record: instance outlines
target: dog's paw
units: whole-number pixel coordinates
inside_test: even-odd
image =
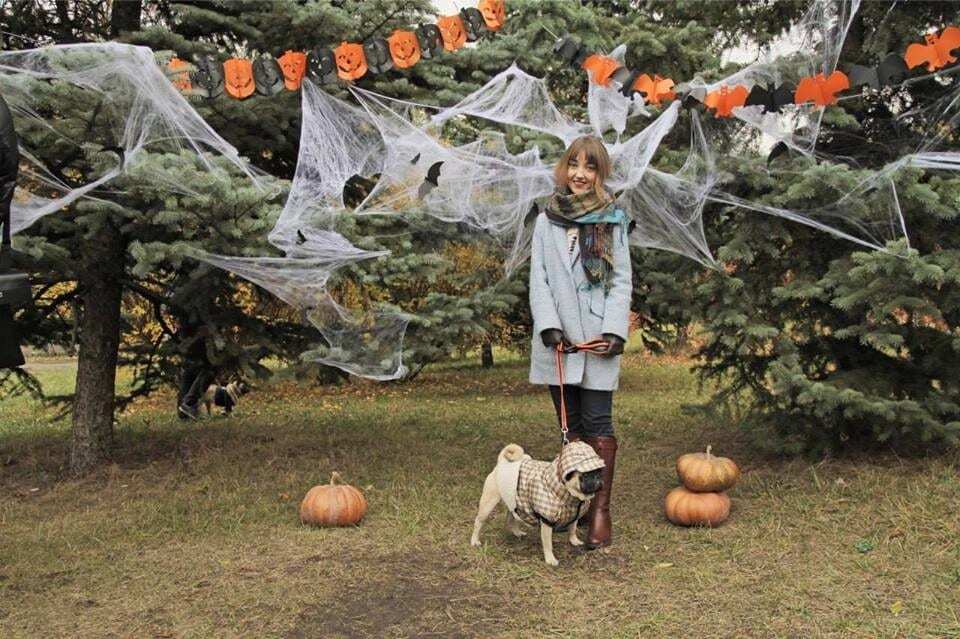
[[[577,537],[571,537],[570,540],[570,544],[576,547],[584,546],[584,541],[583,541]]]
[[[546,558],[544,562],[553,567],[555,567],[559,565],[559,561],[554,557],[550,558]]]
[[[514,529],[510,531],[513,536],[519,539],[525,537],[527,534],[527,532],[523,530],[518,529]]]
[[[469,544],[473,547],[481,547],[482,545],[481,541],[479,539],[473,538],[472,538]]]

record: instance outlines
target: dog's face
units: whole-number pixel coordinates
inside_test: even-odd
[[[589,500],[602,486],[602,469],[596,469],[585,472],[573,471],[567,474],[564,484],[567,491],[572,495],[581,501]]]

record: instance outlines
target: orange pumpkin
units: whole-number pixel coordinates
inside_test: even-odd
[[[242,99],[250,96],[256,89],[253,77],[253,68],[252,61],[245,59],[231,58],[224,63],[224,73],[225,89],[229,95],[238,99]]]
[[[340,483],[342,479],[338,472],[333,472],[329,484],[315,486],[308,491],[300,506],[300,518],[303,523],[325,527],[355,525],[361,521],[367,510],[367,501],[361,492],[353,486]]]
[[[362,44],[342,42],[334,51],[337,67],[337,72],[339,77],[344,80],[351,81],[361,78],[366,74],[368,69]]]
[[[719,492],[695,493],[681,486],[672,490],[666,495],[664,505],[667,518],[674,524],[685,526],[704,526],[713,527],[718,525],[727,519],[730,509],[730,499],[725,493]]]
[[[481,13],[488,28],[493,31],[499,30],[503,25],[505,21],[505,0],[480,0],[477,7]]]
[[[297,51],[288,50],[277,60],[283,73],[285,88],[294,92],[300,88],[306,69],[306,53]]]
[[[444,49],[448,51],[454,51],[463,47],[466,42],[467,38],[466,30],[461,17],[459,14],[456,15],[438,17],[437,24],[440,31],[443,42]]]
[[[713,492],[726,491],[737,483],[740,473],[738,466],[729,458],[711,455],[712,446],[708,446],[705,453],[693,453],[685,454],[679,457],[676,464],[676,469],[679,479],[688,490],[695,492]]]
[[[421,59],[421,53],[419,44],[415,33],[411,31],[396,30],[392,35],[387,38],[392,59],[396,68],[409,68],[415,65]]]
[[[168,70],[176,73],[172,75],[171,80],[175,87],[182,91],[190,91],[192,88],[188,69],[189,63],[181,59],[175,57],[170,60],[167,66]]]
[[[622,66],[619,62],[612,58],[598,54],[592,54],[584,60],[581,67],[589,73],[592,81],[596,84],[603,86],[608,86],[610,82],[611,77],[616,70]]]

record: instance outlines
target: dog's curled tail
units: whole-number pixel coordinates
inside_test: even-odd
[[[514,462],[519,461],[523,457],[525,453],[523,448],[516,444],[509,444],[500,451],[499,460],[510,462]]]

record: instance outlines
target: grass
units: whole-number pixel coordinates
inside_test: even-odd
[[[502,445],[515,440],[539,459],[557,454],[557,432],[546,390],[527,385],[525,363],[514,360],[489,372],[475,367],[429,370],[407,385],[354,384],[329,389],[286,383],[255,389],[233,417],[184,424],[174,417],[170,395],[141,402],[119,419],[116,462],[82,481],[63,478],[70,424],[49,422],[46,413],[26,399],[5,400],[0,408],[0,636],[5,637],[362,637],[960,637],[960,458],[954,453],[923,459],[879,458],[812,463],[759,452],[740,431],[681,412],[681,404],[699,399],[686,363],[627,354],[614,412],[621,444],[614,495],[615,544],[608,552],[583,553],[557,540],[558,569],[544,565],[536,533],[517,541],[504,531],[502,512],[485,528],[481,550],[467,544],[482,483]],[[676,484],[675,457],[709,444],[742,465],[729,522],[714,530],[674,528],[662,516],[661,497]],[[327,480],[334,469],[366,493],[371,507],[361,527],[311,530],[298,524],[298,502],[310,486]],[[70,390],[73,370],[70,364],[46,364],[36,370],[53,392]]]

